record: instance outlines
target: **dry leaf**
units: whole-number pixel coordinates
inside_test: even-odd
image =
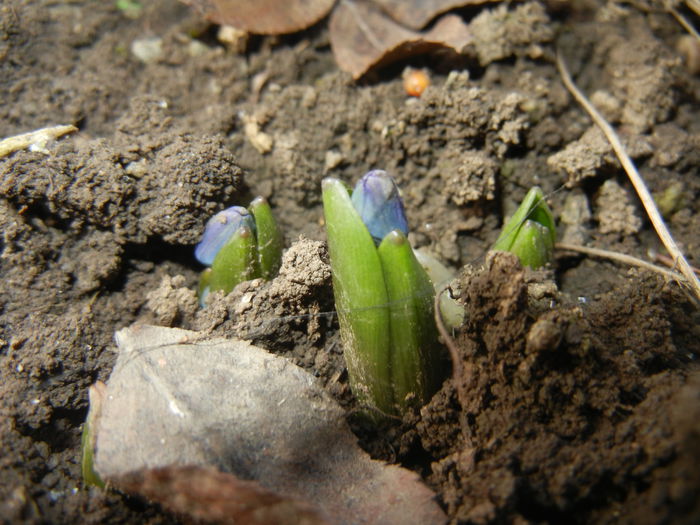
[[[495,0],[373,0],[373,3],[379,6],[386,13],[397,22],[411,29],[418,30],[426,26],[436,16],[452,9],[469,5],[486,3]]]
[[[356,80],[370,69],[398,59],[435,50],[441,48],[450,49],[459,54],[470,41],[470,35],[466,24],[457,15],[446,15],[439,19],[430,31],[418,32],[403,27],[384,14],[369,2],[361,1],[341,0],[332,13],[330,23],[330,38],[333,51],[338,66],[351,74]]]
[[[143,487],[183,482],[174,470],[154,471],[163,468],[192,465],[215,468],[239,478],[228,480],[225,488],[215,484],[195,500],[203,505],[222,490],[234,490],[241,479],[257,483],[262,490],[246,485],[236,497],[246,499],[254,506],[268,500],[272,506],[293,500],[300,510],[309,504],[330,524],[444,524],[445,515],[433,500],[433,494],[412,471],[374,461],[357,446],[356,440],[345,423],[344,412],[309,373],[286,360],[240,340],[206,339],[197,332],[158,327],[137,326],[117,331],[116,338],[120,352],[104,397],[96,430],[95,470],[106,482],[128,489],[128,479],[141,479]],[[184,506],[192,506],[187,494],[180,495]],[[260,512],[274,512],[263,505]],[[144,496],[154,494],[143,488]]]
[[[162,468],[139,471],[125,475],[113,481],[120,489],[133,494],[139,494],[160,504],[167,509],[178,514],[184,514],[201,521],[225,524],[268,525],[328,525],[326,521],[308,504],[279,496],[263,488],[256,482],[241,480],[230,474],[221,472],[212,467],[188,466],[172,466]]]
[[[277,34],[299,31],[317,22],[333,8],[329,30],[334,55],[340,68],[350,73],[357,79],[373,68],[403,58],[441,48],[461,53],[469,38],[466,24],[458,16],[443,16],[429,32],[418,32],[439,15],[455,8],[501,0],[337,0],[287,0],[280,2],[273,0],[181,0],[198,9],[206,18],[220,24],[227,24],[252,33]]]
[[[248,32],[260,34],[281,34],[299,31],[313,25],[328,13],[336,0],[182,0],[202,13],[204,17],[218,24],[229,25]]]

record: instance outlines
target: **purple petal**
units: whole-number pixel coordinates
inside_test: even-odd
[[[238,206],[233,206],[217,213],[207,222],[201,242],[195,248],[195,256],[199,262],[207,266],[211,265],[219,251],[229,240],[234,233],[242,226],[247,226],[253,231],[255,231],[255,226],[254,219],[245,208]]]
[[[358,182],[351,197],[353,205],[358,212],[373,238],[378,243],[391,231],[397,229],[408,236],[408,226],[402,201],[397,187],[392,177],[382,170],[372,170],[362,177]]]

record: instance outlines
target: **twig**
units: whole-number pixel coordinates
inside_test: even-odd
[[[689,22],[685,16],[678,11],[667,1],[665,6],[666,10],[672,14],[676,19],[684,28],[688,33],[692,35],[700,41],[700,35],[693,25]],[[692,5],[688,5],[693,9],[696,9]]]
[[[576,86],[572,80],[560,52],[557,52],[557,65],[564,84],[574,97],[584,108],[593,120],[601,129],[607,138],[631,181],[659,237],[669,253],[677,263],[681,272],[686,278],[695,295],[700,299],[700,282],[674,240],[666,226],[660,213],[657,208],[649,191],[630,158],[626,153],[616,133],[611,126]]]
[[[77,127],[70,125],[61,125],[44,128],[27,133],[6,138],[0,141],[0,158],[8,155],[16,151],[30,147],[34,147],[37,151],[45,152],[46,143],[59,137],[65,134],[77,131]]]
[[[663,264],[671,268],[675,268],[675,263],[671,258],[666,255],[658,253],[654,253],[654,260]],[[692,270],[694,271],[696,275],[700,275],[700,269],[694,266],[691,266]]]
[[[565,243],[556,243],[556,249],[561,250],[572,251],[603,258],[605,258],[621,262],[625,264],[641,267],[661,274],[671,278],[685,283],[686,279],[680,274],[638,258],[621,253],[607,250]]]

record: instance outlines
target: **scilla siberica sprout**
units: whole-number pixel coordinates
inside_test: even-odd
[[[542,191],[539,187],[533,187],[529,191],[521,204],[509,221],[505,225],[492,250],[508,251],[518,256],[522,265],[535,269],[544,265],[552,259],[556,235],[556,229],[552,213],[545,201]]]
[[[195,247],[195,256],[203,265],[210,266],[201,273],[198,293],[201,305],[205,306],[207,294],[220,290],[227,294],[238,284],[244,281],[259,278],[270,279],[276,274],[280,266],[283,243],[283,239],[274,219],[269,205],[264,198],[258,197],[252,201],[249,210],[239,206],[230,207],[216,214],[208,221],[201,242]]]
[[[372,170],[358,182],[351,198],[343,182],[333,177],[323,180],[323,201],[336,307],[351,387],[359,402],[386,414],[400,414],[412,404],[419,406],[425,404],[439,387],[442,380],[442,362],[433,315],[434,288],[427,274],[417,260],[406,236],[408,228],[402,201],[394,181],[383,170]]]

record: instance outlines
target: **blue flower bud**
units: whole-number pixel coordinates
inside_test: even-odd
[[[408,235],[408,226],[403,204],[398,188],[392,178],[384,170],[372,170],[362,177],[353,191],[351,199],[354,206],[375,242],[379,244],[385,236],[393,230],[400,230],[404,235]]]
[[[207,223],[205,229],[202,239],[195,249],[195,256],[199,262],[207,266],[211,266],[216,256],[222,247],[231,239],[235,232],[244,226],[248,227],[251,231],[255,232],[255,222],[253,217],[245,208],[238,206],[233,206],[222,211],[213,216]]]
[[[360,404],[378,409],[369,413],[371,419],[378,418],[377,414],[400,414],[408,409],[409,405],[420,406],[426,403],[441,384],[443,377],[441,365],[443,359],[439,349],[433,312],[434,290],[429,278],[417,260],[406,237],[407,221],[397,187],[384,171],[374,170],[365,175],[357,185],[351,198],[345,185],[339,179],[325,178],[322,185],[324,212],[336,307],[350,385]]]

